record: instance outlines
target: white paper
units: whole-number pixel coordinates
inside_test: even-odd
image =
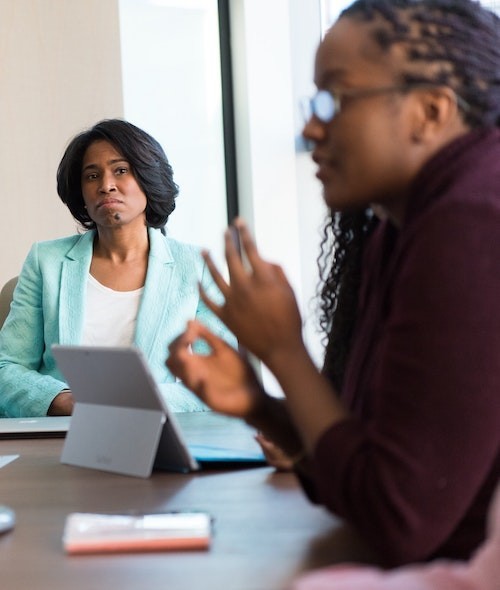
[[[0,455],[0,468],[1,468],[13,461],[19,457],[19,455]]]

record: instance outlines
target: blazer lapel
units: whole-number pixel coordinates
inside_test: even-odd
[[[159,230],[149,228],[150,251],[148,261],[147,276],[138,314],[134,342],[137,347],[143,350],[147,358],[151,355],[157,341],[158,330],[164,330],[166,324],[162,317],[169,311],[169,302],[175,265],[174,260],[167,241]]]
[[[92,255],[95,232],[89,231],[82,235],[70,251],[66,255],[62,265],[61,276],[59,314],[59,335],[61,344],[78,344],[81,340],[87,288],[87,281]]]

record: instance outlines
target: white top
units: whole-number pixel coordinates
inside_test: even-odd
[[[116,346],[130,346],[133,342],[138,311],[143,288],[132,291],[123,292],[113,290],[100,284],[89,272],[87,286],[86,313],[84,319],[81,344],[85,345]]]

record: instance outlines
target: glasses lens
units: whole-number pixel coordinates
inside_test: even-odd
[[[312,109],[317,118],[326,123],[330,122],[336,114],[335,102],[333,97],[328,91],[324,90],[320,90],[313,98],[311,102],[312,104]]]

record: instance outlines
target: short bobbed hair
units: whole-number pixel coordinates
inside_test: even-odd
[[[118,119],[107,119],[99,122],[89,129],[75,136],[70,142],[62,158],[57,171],[57,191],[62,202],[66,204],[74,218],[87,230],[96,229],[96,224],[90,217],[85,206],[82,190],[82,168],[84,155],[89,146],[96,141],[104,140],[113,145],[129,164],[136,180],[147,199],[145,214],[147,227],[159,228],[164,232],[164,227],[170,215],[175,208],[175,199],[178,194],[178,185],[174,182],[172,168],[161,145],[150,135],[136,126],[126,121]]]

